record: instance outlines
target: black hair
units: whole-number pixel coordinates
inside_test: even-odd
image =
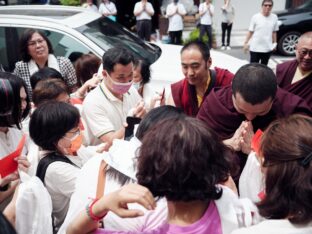
[[[59,140],[64,137],[67,132],[74,128],[78,126],[80,118],[79,112],[77,108],[67,103],[54,101],[50,101],[41,105],[36,109],[32,115],[29,126],[29,130],[30,136],[36,144],[44,150],[58,151],[56,146]]]
[[[257,104],[261,104],[269,98],[274,99],[277,91],[277,82],[276,77],[272,70],[265,65],[256,63],[250,63],[252,64],[247,64],[241,67],[236,73],[232,81],[232,89],[234,98],[238,92],[243,98],[247,102],[253,105]]]
[[[105,70],[109,73],[113,72],[114,68],[115,65],[118,64],[127,65],[134,62],[134,57],[130,51],[122,47],[115,47],[110,49],[105,52],[102,58],[103,64],[103,69]]]
[[[128,176],[119,171],[114,168],[110,166],[109,165],[106,171],[107,175],[108,176],[114,180],[122,186],[129,183],[135,183],[135,180],[134,180]]]
[[[210,50],[208,45],[200,40],[194,40],[196,41],[191,41],[185,44],[181,50],[181,54],[186,50],[193,48],[197,48],[200,52],[201,53],[204,60],[205,61],[207,62],[210,57]]]
[[[30,40],[34,33],[38,33],[39,35],[43,37],[43,38],[47,43],[49,54],[53,54],[54,53],[52,45],[48,38],[43,31],[38,30],[34,29],[26,29],[21,36],[19,43],[20,55],[23,62],[28,62],[32,59],[28,51],[28,44]]]
[[[267,2],[273,3],[272,4],[272,8],[274,4],[273,0],[263,0],[262,2],[262,6]]]
[[[40,69],[36,72],[30,77],[31,88],[34,89],[35,89],[36,84],[41,80],[43,80],[49,78],[55,78],[60,79],[64,81],[64,79],[61,73],[55,69],[53,68],[47,67],[45,67]]]
[[[4,79],[0,78],[0,101],[1,99],[0,105],[0,122],[2,122],[2,120],[1,120],[4,116],[5,119],[7,116],[12,114],[12,112],[14,104],[14,95],[13,90],[10,83],[7,79]]]
[[[27,117],[30,111],[31,106],[30,105],[30,101],[26,84],[24,80],[14,74],[6,72],[0,72],[0,78],[8,80],[11,86],[13,92],[14,98],[14,103],[11,116],[5,121],[3,118],[0,123],[2,127],[11,127],[15,124],[17,128],[21,129],[21,121]],[[26,107],[24,111],[23,112],[21,106],[22,106],[20,94],[21,88],[24,88],[26,93]]]
[[[134,68],[140,67],[141,69],[142,83],[145,84],[149,82],[150,80],[151,73],[150,70],[150,63],[148,61],[139,59],[134,61]]]
[[[177,117],[184,114],[182,110],[173,106],[165,105],[163,106],[157,107],[152,109],[146,114],[142,120],[139,125],[135,136],[140,140],[142,140],[147,131],[152,127],[157,124],[161,121],[172,117]]]

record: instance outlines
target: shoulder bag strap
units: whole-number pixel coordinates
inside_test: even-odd
[[[96,198],[98,199],[102,197],[104,193],[106,177],[106,173],[107,163],[103,160],[102,160],[100,165],[98,175],[98,179],[96,193]]]

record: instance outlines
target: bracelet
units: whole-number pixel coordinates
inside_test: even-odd
[[[103,219],[106,215],[108,213],[106,213],[100,217],[95,215],[92,211],[92,209],[94,205],[99,199],[97,198],[95,199],[94,199],[91,203],[86,206],[86,212],[88,217],[94,221],[98,222],[99,221]]]

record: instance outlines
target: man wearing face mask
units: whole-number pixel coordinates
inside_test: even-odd
[[[183,17],[186,13],[186,11],[183,5],[184,4],[179,3],[179,0],[173,0],[173,2],[167,6],[166,13],[166,15],[169,19],[169,26],[168,30],[170,38],[170,43],[178,45],[182,44],[182,40],[183,22]]]
[[[102,74],[103,78],[102,83],[88,94],[83,103],[82,112],[82,118],[84,122],[86,143],[88,145],[97,145],[103,142],[110,146],[113,140],[117,138],[123,138],[125,131],[124,124],[128,115],[141,118],[146,112],[141,96],[138,93],[132,86],[133,80],[133,65],[134,57],[129,51],[123,48],[111,48],[103,56],[103,69]]]

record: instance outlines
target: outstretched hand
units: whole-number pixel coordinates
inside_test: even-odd
[[[123,218],[136,217],[144,215],[144,214],[141,210],[133,209],[128,209],[128,203],[138,203],[144,207],[148,210],[152,210],[156,208],[156,203],[152,194],[147,188],[137,184],[129,184],[124,186],[119,190],[115,192],[108,194],[100,199],[95,205],[93,210],[95,214],[104,215],[107,211],[111,211]]]

